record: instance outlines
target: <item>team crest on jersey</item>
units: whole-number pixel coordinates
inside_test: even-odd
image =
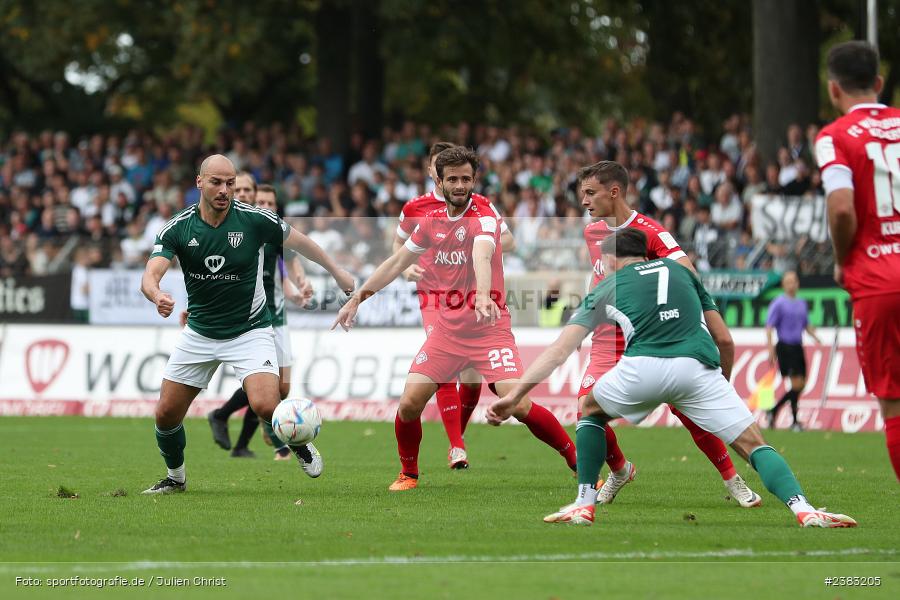
[[[580,387],[585,388],[594,385],[595,381],[595,379],[592,375],[588,375],[583,379],[582,386]]]
[[[415,362],[418,366],[427,361],[428,357],[426,352],[422,351],[416,356],[415,361]]]
[[[237,248],[243,240],[244,236],[244,232],[228,232],[228,239],[229,243],[233,248]]]
[[[206,266],[212,273],[216,273],[224,266],[225,260],[224,256],[217,255],[213,255],[205,258],[204,262]]]
[[[465,227],[461,225],[455,232],[455,235],[458,240],[458,241],[462,242],[465,238],[466,232]]]

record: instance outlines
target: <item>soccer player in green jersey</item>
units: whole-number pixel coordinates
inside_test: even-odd
[[[203,161],[196,181],[201,194],[200,202],[179,212],[159,231],[142,279],[141,291],[156,307],[161,316],[168,317],[174,309],[174,301],[158,284],[176,256],[182,268],[188,296],[188,322],[164,370],[160,394],[155,413],[157,442],[168,469],[167,476],[143,493],[152,494],[176,492],[185,490],[184,451],[186,440],[182,422],[193,399],[206,386],[221,362],[231,365],[247,394],[251,408],[264,422],[270,422],[272,413],[280,400],[278,363],[272,326],[263,285],[264,244],[282,245],[319,264],[334,277],[341,290],[351,293],[354,277],[333,262],[318,245],[283,221],[274,213],[234,200],[236,172],[232,162],[222,155],[213,155]],[[302,465],[303,457],[292,447]]]
[[[646,234],[631,227],[609,236],[601,243],[606,278],[591,291],[556,341],[539,356],[513,390],[493,404],[487,415],[493,425],[502,422],[529,391],[562,364],[588,334],[601,324],[615,322],[623,331],[626,347],[623,358],[597,382],[590,395],[583,397],[576,432],[578,492],[575,502],[546,517],[544,521],[588,525],[593,524],[597,479],[606,455],[604,430],[611,419],[623,417],[637,424],[661,403],[671,403],[703,429],[716,435],[752,464],[768,490],[789,506],[802,527],[853,527],[857,523],[849,516],[818,511],[809,503],[786,461],[764,440],[755,419],[729,382],[734,353],[732,346],[717,347],[713,339],[723,339],[716,330],[726,327],[711,297],[691,271],[671,259],[648,260]]]
[[[312,295],[312,287],[306,280],[298,255],[293,252],[283,253],[281,246],[265,244],[263,270],[263,282],[268,308],[272,316],[280,378],[280,397],[286,399],[290,391],[292,352],[286,320],[285,303],[287,298],[302,308]],[[252,458],[256,456],[248,447],[260,421],[252,409],[245,412],[241,432],[232,450],[227,422],[231,414],[249,405],[248,396],[240,386],[223,406],[210,412],[207,416],[215,442],[224,449],[231,449],[231,456]],[[274,187],[267,184],[257,185],[250,173],[239,173],[236,179],[236,198],[242,191],[249,202],[258,208],[277,213],[277,194]],[[321,457],[313,444],[309,443],[304,453],[303,467],[306,473],[312,477],[320,476],[323,466]],[[263,423],[264,432],[275,445],[275,460],[289,460],[292,452]]]

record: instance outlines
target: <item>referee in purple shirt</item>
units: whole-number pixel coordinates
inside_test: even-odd
[[[803,431],[798,419],[798,401],[806,383],[807,367],[802,342],[802,337],[804,329],[819,344],[821,343],[814,330],[808,321],[808,308],[805,300],[796,297],[799,286],[799,279],[795,271],[786,271],[783,276],[781,283],[785,294],[773,300],[769,307],[766,328],[770,364],[774,365],[776,358],[782,376],[790,378],[791,387],[769,413],[769,428],[773,427],[779,410],[785,404],[790,402],[793,418],[792,431]],[[777,333],[778,343],[773,344],[773,329]]]

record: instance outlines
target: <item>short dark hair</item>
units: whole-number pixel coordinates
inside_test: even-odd
[[[616,232],[612,235],[608,235],[601,243],[601,252],[604,254],[611,254],[618,258],[629,257],[647,257],[647,238],[644,232],[638,229],[630,227]]]
[[[584,167],[578,172],[578,180],[579,186],[583,181],[594,178],[603,185],[608,186],[610,182],[619,184],[624,194],[627,189],[629,181],[629,177],[627,169],[622,165],[614,161],[601,161],[592,165]]]
[[[472,166],[473,174],[477,173],[479,161],[477,155],[472,149],[461,146],[454,146],[439,153],[435,161],[435,169],[439,178],[443,179],[444,168],[449,166],[453,167],[462,166],[468,163]]]
[[[276,189],[273,185],[267,184],[259,184],[256,191],[257,193],[261,192],[274,194],[277,201],[277,193]]]
[[[455,146],[453,143],[445,141],[438,141],[431,145],[428,157],[429,163],[439,154],[445,150],[449,149]]]
[[[848,41],[832,47],[828,53],[827,62],[828,78],[837,82],[842,89],[849,93],[862,92],[873,90],[878,76],[879,58],[876,50],[868,43],[864,41]]]

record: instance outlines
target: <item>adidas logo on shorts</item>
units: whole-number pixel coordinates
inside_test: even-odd
[[[273,366],[270,360],[266,360],[263,364],[264,367],[271,367]]]

